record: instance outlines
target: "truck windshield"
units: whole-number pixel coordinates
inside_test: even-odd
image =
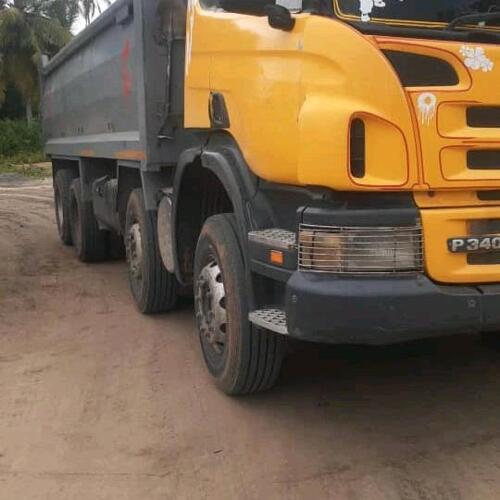
[[[417,27],[444,27],[458,17],[470,14],[494,12],[500,11],[500,0],[334,0],[336,14],[341,18],[352,21],[356,20],[364,22],[387,23]],[[495,30],[500,28],[500,21],[496,19],[486,23],[482,23],[478,26]],[[473,27],[477,30],[477,24]]]

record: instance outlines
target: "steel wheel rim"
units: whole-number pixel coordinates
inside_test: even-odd
[[[218,364],[225,356],[227,345],[227,340],[226,336],[227,326],[226,293],[223,278],[222,271],[216,259],[211,257],[208,263],[200,272],[196,283],[195,294],[196,315],[200,337],[205,353],[212,361]]]
[[[134,222],[129,229],[127,237],[127,258],[131,275],[136,281],[141,281],[143,277],[143,265],[144,259],[142,243],[142,234],[139,222]]]

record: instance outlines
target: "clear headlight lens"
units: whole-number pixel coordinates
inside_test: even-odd
[[[299,270],[308,271],[338,273],[393,273],[418,272],[423,270],[423,254],[422,229],[420,225],[407,227],[360,227],[316,226],[302,224],[299,230]]]

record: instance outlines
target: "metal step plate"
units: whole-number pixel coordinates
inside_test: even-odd
[[[254,231],[253,231],[248,234],[249,240],[258,243],[266,245],[273,248],[287,250],[293,250],[296,246],[296,233],[287,230],[276,228]]]
[[[275,307],[270,306],[259,310],[254,311],[249,314],[249,318],[250,322],[257,326],[282,335],[288,335],[288,331],[285,311]]]

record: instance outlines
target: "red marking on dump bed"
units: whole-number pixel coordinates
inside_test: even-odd
[[[131,52],[130,41],[127,39],[124,45],[121,56],[121,67],[122,89],[122,93],[124,97],[128,97],[131,93],[132,89],[132,77],[129,65],[130,56]]]

